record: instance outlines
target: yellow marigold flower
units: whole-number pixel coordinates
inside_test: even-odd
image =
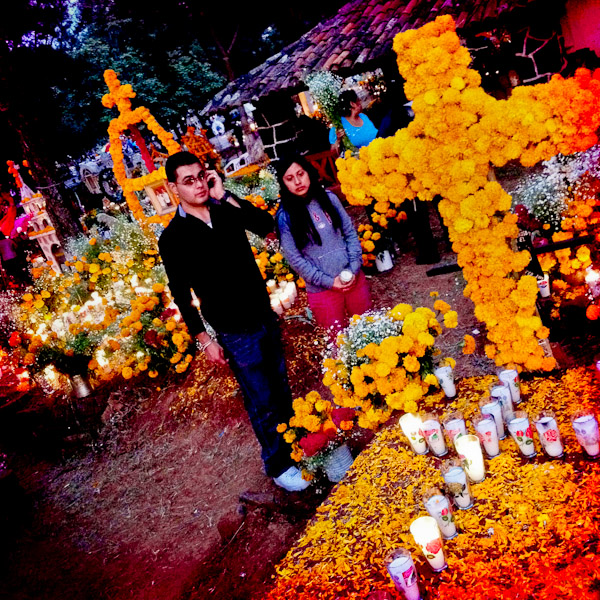
[[[163,292],[164,290],[164,285],[160,283],[154,283],[152,287],[153,292],[158,294]]]
[[[23,300],[27,302],[29,302],[33,300],[33,296],[31,293],[27,293],[23,295]]]
[[[294,442],[296,438],[296,434],[293,430],[289,430],[285,432],[283,436],[285,441],[290,444]]]
[[[282,423],[278,425],[276,429],[278,433],[284,433],[287,429],[287,425],[286,423]]]
[[[471,354],[475,351],[476,347],[476,343],[474,338],[470,335],[466,334],[464,338],[463,354]]]
[[[158,376],[158,372],[156,370],[152,370],[148,372],[148,376],[151,378],[156,378]]]
[[[404,411],[407,413],[415,413],[418,411],[418,407],[417,403],[413,400],[409,400],[405,402],[404,407]]]
[[[154,318],[152,321],[152,325],[155,325],[153,326],[158,327],[162,325],[164,323],[158,318]]]
[[[100,266],[96,263],[92,263],[94,264],[90,264],[89,268],[89,272],[93,274],[99,272],[100,270]]]
[[[42,299],[37,299],[33,304],[35,308],[40,309],[46,305]]]
[[[457,327],[458,323],[458,316],[456,312],[457,311],[448,311],[444,316],[444,323],[445,327],[449,328],[453,328]]]
[[[147,370],[148,367],[146,362],[140,362],[137,364],[137,368],[139,371],[143,371]]]
[[[392,318],[396,320],[404,320],[407,315],[412,312],[412,306],[404,303],[400,303],[395,306],[389,313]]]
[[[170,361],[172,364],[176,364],[177,363],[181,360],[182,356],[182,354],[178,352],[171,357]]]
[[[173,331],[176,327],[176,322],[172,320],[169,320],[166,324],[165,326],[168,332],[169,331]]]
[[[46,299],[51,297],[51,295],[48,291],[44,290],[42,290],[40,295],[41,295],[42,298]]]
[[[433,346],[435,342],[435,339],[430,333],[426,332],[422,332],[418,334],[417,338],[418,342],[426,346]]]
[[[96,245],[97,241],[96,238],[91,238],[89,241],[89,245],[93,246]]]
[[[428,385],[438,386],[438,380],[437,378],[434,374],[430,373],[425,376],[425,377],[423,381]]]
[[[312,392],[307,393],[305,397],[306,401],[312,403],[310,404],[315,404],[317,401],[321,399],[321,397],[319,393],[315,391],[310,391]]]
[[[126,379],[130,379],[133,375],[133,370],[128,366],[127,366],[122,369],[122,376]]]
[[[434,304],[434,309],[440,312],[444,315],[449,311],[451,310],[451,306],[449,304],[442,300],[436,300]]]
[[[185,371],[188,368],[189,364],[189,363],[183,361],[176,365],[175,369],[177,373],[181,373]]]
[[[446,357],[441,362],[442,366],[449,366],[453,369],[455,368],[456,364],[456,362],[454,358],[450,357]]]
[[[421,366],[419,360],[415,357],[411,355],[407,355],[403,360],[403,365],[406,370],[410,372],[418,372]]]
[[[193,356],[190,354],[186,354],[185,359],[184,357],[185,362],[189,363],[193,360]]]

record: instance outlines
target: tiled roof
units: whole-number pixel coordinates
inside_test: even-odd
[[[487,27],[486,21],[496,20],[518,8],[522,8],[534,0],[354,0],[343,6],[332,18],[316,26],[299,39],[246,74],[236,79],[215,95],[212,101],[203,109],[203,113],[253,100],[279,90],[304,88],[302,81],[304,74],[320,69],[345,71],[355,73],[367,70],[367,64],[390,52],[394,36],[401,31],[417,28],[443,14],[451,14],[454,18],[458,29],[475,24],[481,27]]]

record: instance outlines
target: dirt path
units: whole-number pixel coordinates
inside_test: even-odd
[[[85,447],[67,459],[45,458],[56,440],[42,440],[22,414],[11,414],[0,423],[0,437],[9,449],[10,464],[16,476],[0,486],[3,493],[4,535],[0,537],[3,553],[0,562],[0,598],[73,600],[90,599],[180,600],[260,598],[260,591],[270,579],[275,564],[284,554],[330,488],[324,484],[297,498],[279,492],[262,471],[259,450],[233,379],[215,370],[208,378],[191,372],[184,385],[160,390],[148,387],[112,391],[110,402],[112,417],[91,446]],[[471,302],[462,296],[464,282],[460,273],[428,278],[425,273],[430,266],[416,266],[411,240],[402,246],[403,254],[392,271],[370,278],[376,307],[392,306],[398,302],[432,306],[429,292],[435,290],[459,312],[459,327],[443,339],[445,353],[458,357],[457,344],[477,327]],[[290,377],[296,396],[319,388],[321,332],[299,318],[283,323]],[[457,370],[460,377],[487,372],[491,364],[478,356],[459,359]],[[444,253],[442,262],[454,262],[453,254]],[[301,303],[293,312],[301,317],[305,304]]]

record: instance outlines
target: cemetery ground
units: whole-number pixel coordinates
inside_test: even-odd
[[[332,487],[319,478],[304,494],[288,494],[278,489],[263,473],[259,450],[234,379],[225,368],[210,367],[197,354],[189,374],[174,380],[130,384],[97,389],[88,399],[72,400],[34,395],[27,404],[0,408],[0,442],[8,457],[10,470],[0,483],[0,598],[20,600],[130,599],[141,600],[259,599],[273,577],[274,569]],[[485,332],[474,316],[472,302],[462,295],[465,283],[460,271],[428,278],[426,272],[432,265],[416,265],[413,238],[400,239],[400,251],[393,270],[370,277],[375,308],[390,307],[400,302],[432,307],[434,290],[459,313],[459,327],[444,333],[439,343],[444,355],[457,358],[456,378],[492,372],[493,364],[483,354]],[[304,293],[282,322],[286,357],[294,397],[314,389],[327,394],[321,382],[321,361],[325,334],[305,318],[306,298]],[[429,207],[443,265],[455,262],[455,255],[447,248],[434,206]],[[459,346],[464,335],[474,333],[479,350],[473,355],[463,356]],[[354,454],[370,441],[367,434],[354,441]],[[356,221],[363,219],[363,209],[349,207]]]

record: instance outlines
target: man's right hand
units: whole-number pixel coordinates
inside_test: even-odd
[[[356,278],[355,276],[348,282],[347,283],[343,283],[338,274],[338,276],[335,277],[332,289],[337,290],[347,290],[353,286],[355,282]]]
[[[203,345],[210,342],[205,348],[204,353],[209,361],[215,364],[225,365],[229,363],[225,358],[223,348],[205,332],[201,332],[197,337],[198,342]]]

